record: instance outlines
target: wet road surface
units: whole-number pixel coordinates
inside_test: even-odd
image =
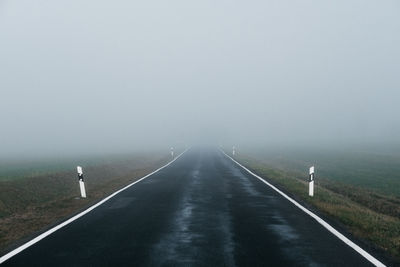
[[[314,220],[260,181],[247,173],[216,149],[203,149],[193,148],[168,167],[127,189],[89,213],[54,233],[5,262],[8,266],[108,266],[125,265],[134,266],[370,266],[369,262],[327,231]]]

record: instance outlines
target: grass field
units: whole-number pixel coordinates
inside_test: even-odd
[[[394,259],[397,265],[400,262],[400,153],[395,149],[391,148],[387,150],[370,149],[351,149],[347,148],[321,149],[257,148],[237,149],[236,159],[260,175],[264,177],[300,201],[314,208],[344,227],[348,231],[368,244],[379,249]],[[308,195],[308,168],[312,165],[316,165],[316,182],[315,195],[312,199]]]
[[[391,147],[385,146],[357,147],[349,147],[335,148],[331,147],[325,148],[307,148],[303,147],[291,148],[270,148],[246,149],[242,152],[263,160],[264,163],[279,169],[296,173],[297,175],[307,177],[308,168],[312,165],[316,165],[316,177],[323,180],[328,180],[345,184],[352,185],[383,194],[398,197],[400,197],[400,147],[393,146]]]
[[[22,178],[25,179],[29,177],[34,177],[42,175],[51,174],[57,172],[64,172],[75,171],[76,166],[80,165],[87,167],[103,165],[121,164],[123,162],[140,155],[150,154],[150,152],[141,152],[143,153],[127,154],[129,153],[123,154],[88,155],[72,156],[51,156],[53,157],[46,156],[31,158],[33,157],[19,158],[10,158],[0,159],[0,181],[9,181]],[[164,154],[168,155],[168,151]],[[162,153],[158,151],[157,153]]]
[[[144,153],[88,157],[83,157],[73,160],[68,158],[29,160],[15,160],[7,162],[3,161],[0,168],[0,252],[17,245],[24,241],[33,234],[53,224],[70,216],[80,210],[94,203],[127,184],[141,177],[163,165],[171,159],[168,150],[167,153]],[[85,182],[88,198],[83,200],[80,196],[76,168],[78,164],[83,166]]]

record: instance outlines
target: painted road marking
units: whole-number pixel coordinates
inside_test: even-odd
[[[376,266],[385,266],[385,265],[360,247],[342,234],[326,222],[321,218],[312,212],[307,209],[296,201],[274,186],[268,182],[242,165],[234,159],[221,150],[222,153],[250,174],[269,186],[296,206],[314,219],[325,228],[330,232],[349,246],[369,261]]]
[[[83,216],[104,203],[118,194],[139,182],[147,178],[165,168],[171,164],[184,154],[184,153],[190,149],[187,149],[174,159],[165,165],[161,167],[149,174],[132,183],[117,191],[87,209],[80,213],[74,216],[62,223],[41,234],[33,239],[24,244],[17,248],[6,254],[0,258],[0,265],[4,262],[14,256],[33,245],[41,240],[74,221]]]

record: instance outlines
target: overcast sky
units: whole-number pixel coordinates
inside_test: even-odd
[[[341,1],[264,1],[186,1],[47,1],[0,0],[0,154],[65,153],[73,151],[132,150],[148,144],[169,145],[173,143],[206,140],[211,142],[268,144],[273,142],[296,143],[350,141],[399,141],[400,131],[400,5],[398,1],[345,0]]]

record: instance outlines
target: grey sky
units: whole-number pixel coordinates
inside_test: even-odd
[[[165,144],[203,140],[237,143],[255,142],[368,141],[386,140],[397,141],[400,134],[400,5],[397,1],[134,1],[0,1],[0,88],[1,154],[18,153],[60,153],[79,150],[129,150],[147,144]]]

